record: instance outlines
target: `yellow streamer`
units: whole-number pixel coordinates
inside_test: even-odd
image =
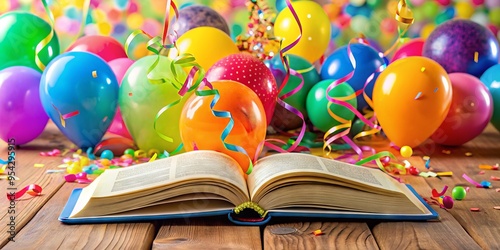
[[[384,56],[386,56],[390,54],[401,42],[403,37],[406,33],[411,25],[414,21],[413,14],[411,10],[409,9],[405,0],[399,0],[397,7],[395,16],[395,20],[399,22],[400,26],[398,27],[399,33],[399,39],[397,39],[395,43],[385,52],[384,51]],[[400,28],[403,27],[403,29]]]
[[[50,30],[49,34],[36,45],[35,50],[35,62],[38,67],[43,71],[44,70],[46,66],[41,60],[39,55],[42,50],[47,46],[54,36],[54,17],[52,13],[48,7],[46,0],[42,0],[42,3],[47,14],[49,19],[50,25]]]

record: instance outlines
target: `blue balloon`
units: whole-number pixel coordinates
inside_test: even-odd
[[[493,103],[493,113],[492,117],[490,121],[500,133],[500,64],[496,64],[485,71],[480,78],[481,82],[486,85],[490,92],[492,97]]]
[[[381,66],[385,64],[384,60],[376,50],[370,46],[359,43],[349,45],[356,62],[356,68],[352,77],[347,81],[355,91],[363,89],[367,80],[370,75],[374,74],[373,78],[367,85],[365,89],[366,94],[371,98],[375,81],[380,73],[375,73]],[[354,71],[347,52],[347,45],[337,49],[329,56],[327,58],[322,65],[320,73],[322,80],[329,79],[339,79]],[[358,108],[360,111],[368,105],[361,93],[357,98]]]
[[[119,86],[115,75],[109,65],[101,58],[91,53],[74,51],[62,54],[52,60],[43,72],[40,82],[40,97],[44,110],[59,129],[68,139],[82,149],[93,147],[98,144],[112,122],[117,106]]]

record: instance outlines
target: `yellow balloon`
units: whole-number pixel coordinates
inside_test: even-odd
[[[471,3],[467,2],[463,1],[465,2],[458,2],[455,4],[456,16],[456,17],[460,18],[469,19],[475,12],[474,6]]]
[[[427,39],[430,34],[431,34],[435,27],[436,26],[432,23],[430,23],[426,24],[422,29],[421,32],[420,37],[424,39]]]
[[[176,48],[169,51],[169,58],[174,59],[178,55],[186,53],[192,54],[195,58],[197,63],[204,69],[207,70],[216,62],[229,55],[239,53],[239,49],[230,37],[224,32],[216,28],[207,26],[202,26],[187,31],[178,38],[176,42]]]
[[[320,58],[324,54],[328,47],[331,34],[331,24],[328,16],[322,7],[317,3],[313,1],[298,1],[292,3],[293,8],[297,14],[302,27],[302,36],[299,42],[291,49],[287,53],[298,55],[313,63]],[[300,34],[299,27],[289,8],[284,8],[278,15],[275,21],[274,32],[276,37],[283,39],[283,48],[295,41]]]

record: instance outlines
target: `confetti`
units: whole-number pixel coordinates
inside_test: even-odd
[[[420,98],[422,96],[422,92],[418,92],[414,99],[416,100]]]
[[[419,176],[426,177],[426,178],[429,177],[437,177],[437,174],[433,172],[429,171],[430,172],[420,172]]]
[[[479,212],[480,210],[480,208],[472,207],[474,208],[470,208],[470,211],[475,212]]]
[[[39,168],[41,168],[45,166],[45,165],[40,163],[36,163],[35,162],[34,167]]]
[[[500,206],[494,206],[493,208],[496,210],[500,210]]]
[[[429,156],[425,156],[424,155],[423,160],[425,160],[425,168],[428,169],[430,168],[430,158]]]
[[[451,171],[447,171],[443,172],[439,172],[435,173],[438,175],[436,176],[445,177],[449,177],[453,176],[453,172]]]
[[[97,78],[97,72],[96,71],[92,71],[92,76],[93,78]]]
[[[495,176],[491,176],[490,179],[491,180],[496,181],[500,181],[500,177]]]
[[[465,155],[467,157],[469,157],[473,155],[471,152],[466,152]]]
[[[59,173],[63,173],[66,171],[64,170],[47,170],[46,173],[49,174]]]
[[[486,174],[485,173],[485,171],[483,170],[477,173],[480,175]]]
[[[443,196],[446,192],[448,188],[448,186],[444,186],[442,191],[438,193],[439,192],[435,189],[432,189],[432,197],[438,197]]]
[[[495,166],[484,164],[480,164],[479,167],[480,169],[485,170],[497,170],[499,169],[499,165],[497,164],[493,165]]]
[[[442,150],[442,153],[445,154],[450,155],[451,153],[451,151],[449,150]]]
[[[477,51],[474,53],[474,62],[476,62],[477,64],[478,60],[479,54]]]
[[[324,234],[321,229],[319,229],[314,231],[313,232],[313,233],[315,236],[322,235]]]
[[[496,192],[500,192],[500,188],[496,188],[495,190]]]

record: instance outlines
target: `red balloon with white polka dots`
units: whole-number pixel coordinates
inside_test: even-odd
[[[273,115],[278,94],[276,81],[272,73],[261,60],[248,53],[242,53],[234,54],[228,56],[216,62],[208,71],[206,75],[207,80],[211,81],[222,80],[232,80],[244,84],[256,93],[262,103],[266,113],[267,124],[269,124]],[[238,98],[236,95],[234,98]]]

